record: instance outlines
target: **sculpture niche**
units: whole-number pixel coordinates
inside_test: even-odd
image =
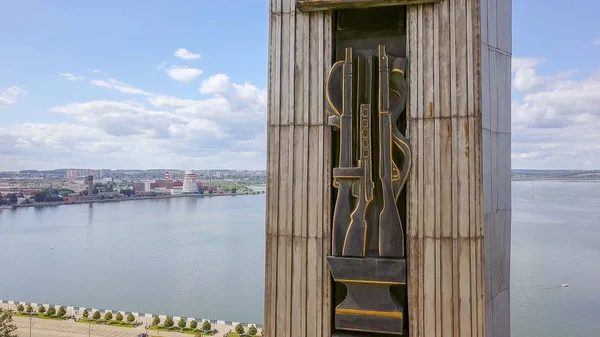
[[[379,45],[377,50],[357,50],[357,56],[352,48],[345,48],[345,59],[334,64],[329,73],[326,86],[326,98],[332,113],[328,121],[339,134],[339,163],[333,169],[334,187],[338,190],[332,223],[332,256],[327,257],[329,268],[335,282],[345,284],[347,291],[346,297],[335,309],[334,327],[338,332],[349,331],[348,336],[359,335],[355,332],[403,335],[403,307],[393,295],[390,287],[406,283],[406,269],[403,226],[397,202],[408,176],[411,163],[411,151],[407,141],[396,125],[403,113],[407,98],[407,86],[405,76],[406,60],[388,55],[384,45]]]

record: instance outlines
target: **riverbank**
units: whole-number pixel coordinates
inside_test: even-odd
[[[220,320],[198,319],[186,317],[119,311],[79,307],[63,306],[66,310],[65,319],[49,319],[33,316],[31,318],[16,314],[17,306],[20,304],[26,307],[30,305],[36,310],[42,304],[47,309],[53,306],[57,311],[61,306],[35,303],[0,300],[0,308],[12,311],[14,320],[20,332],[28,332],[31,324],[31,329],[36,331],[36,336],[71,336],[75,337],[92,335],[111,337],[137,336],[140,332],[147,332],[151,335],[170,337],[190,335],[182,332],[157,331],[150,327],[154,317],[159,317],[162,323],[169,316],[176,324],[181,319],[187,322],[188,327],[191,321],[197,321],[199,326],[205,321],[209,321],[212,327],[217,332],[211,336],[220,337],[231,331],[235,331],[235,326],[241,324],[246,330],[253,325],[258,329],[258,337],[262,331],[262,325]],[[139,326],[131,327],[97,324],[87,324],[78,321],[84,319],[83,313],[86,309],[90,316],[98,310],[103,318],[109,312],[116,316],[119,312],[125,317],[132,313]]]
[[[193,335],[176,332],[146,330],[144,326],[133,328],[125,328],[105,325],[85,324],[80,323],[73,320],[49,320],[37,318],[30,319],[26,317],[13,316],[13,321],[17,327],[17,333],[21,336],[28,336],[31,331],[31,336],[42,337],[87,337],[91,336],[108,337],[136,337],[141,333],[147,332],[149,336],[156,337],[178,337],[193,336]],[[223,337],[229,330],[233,331],[233,327],[227,326],[214,325],[218,332],[213,335],[213,337]]]
[[[69,202],[65,201],[32,203],[15,205],[5,206],[0,207],[0,210],[7,209],[5,210],[29,207],[41,207],[67,205],[102,203],[110,203],[141,200],[163,199],[186,198],[201,198],[208,197],[231,196],[243,196],[254,195],[256,194],[244,193],[214,193],[212,194],[190,194],[168,195],[146,196],[140,196],[124,197],[109,199],[97,199],[75,200]]]

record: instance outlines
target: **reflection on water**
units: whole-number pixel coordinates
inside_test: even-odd
[[[7,259],[0,259],[0,270],[11,270],[3,274],[0,284],[0,297],[36,302],[66,304],[197,317],[216,317],[223,319],[261,323],[263,314],[264,272],[264,219],[265,195],[230,197],[226,196],[197,198],[193,197],[60,206],[49,208],[25,208],[0,212],[0,249]]]
[[[251,196],[165,199],[82,205],[72,205],[38,209],[5,210],[0,212],[0,271],[11,271],[3,274],[0,284],[0,297],[38,302],[81,305],[112,309],[140,311],[206,318],[215,318],[261,323],[263,312],[264,274],[264,227],[265,195]],[[600,184],[591,182],[534,182],[513,182],[511,270],[511,328],[513,337],[531,337],[596,336],[600,328],[597,318],[600,314],[600,269],[596,267],[600,259]],[[559,287],[563,283],[570,283],[570,288]]]

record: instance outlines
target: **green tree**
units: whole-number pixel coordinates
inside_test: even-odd
[[[37,308],[38,313],[42,314],[46,312],[46,308],[42,305],[39,305],[38,310]]]
[[[160,323],[160,318],[157,316],[156,315],[153,319],[152,324],[154,326],[158,326]]]
[[[17,326],[13,323],[12,316],[11,312],[10,311],[0,308],[0,337],[18,337],[18,334],[14,333],[13,332],[17,330]]]
[[[174,322],[172,317],[171,316],[167,316],[164,321],[163,326],[169,328],[174,326]]]
[[[235,327],[235,332],[240,335],[243,335],[245,331],[244,327],[240,324],[238,323]]]
[[[210,331],[212,327],[209,321],[207,320],[205,320],[202,325],[202,330],[205,331]]]
[[[29,304],[26,309],[27,314],[28,313],[32,313],[34,310],[32,306],[30,305],[32,304]]]
[[[117,320],[115,321],[122,322],[123,320],[123,316],[120,312],[118,313],[117,314],[115,319]]]
[[[95,311],[92,317],[93,317],[94,320],[97,320],[101,318],[101,313],[99,311]]]
[[[54,306],[50,306],[47,311],[47,315],[50,316],[54,316],[56,314],[56,310]]]
[[[60,306],[58,311],[57,314],[60,317],[64,317],[66,315],[66,311],[65,307],[61,306]]]
[[[109,321],[113,319],[113,314],[109,311],[105,313],[104,318],[105,320]]]
[[[195,329],[197,328],[198,322],[196,320],[192,320],[190,323],[190,328]]]
[[[135,316],[131,313],[129,313],[127,317],[127,322],[129,323],[133,323],[135,320]]]
[[[248,334],[252,336],[255,336],[257,334],[257,330],[255,326],[253,325],[251,325],[248,330]]]
[[[25,309],[23,305],[21,304],[20,303],[17,307],[17,311],[20,313],[23,313]]]
[[[187,324],[186,319],[185,321],[182,317],[178,322],[177,326],[178,325],[181,328],[185,328]]]

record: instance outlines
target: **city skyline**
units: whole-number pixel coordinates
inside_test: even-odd
[[[0,4],[0,30],[11,33],[0,35],[0,43],[5,51],[0,57],[0,161],[0,170],[51,169],[70,167],[91,167],[140,169],[165,166],[204,168],[266,169],[266,150],[268,6],[266,1],[177,2],[140,1],[64,4],[60,2],[27,0]],[[600,133],[600,68],[600,29],[593,25],[600,3],[589,0],[565,8],[559,0],[513,2],[512,121],[512,167],[519,169],[600,169],[600,145],[596,135]],[[562,25],[548,25],[549,21],[566,23]],[[554,47],[559,40],[562,48]]]

